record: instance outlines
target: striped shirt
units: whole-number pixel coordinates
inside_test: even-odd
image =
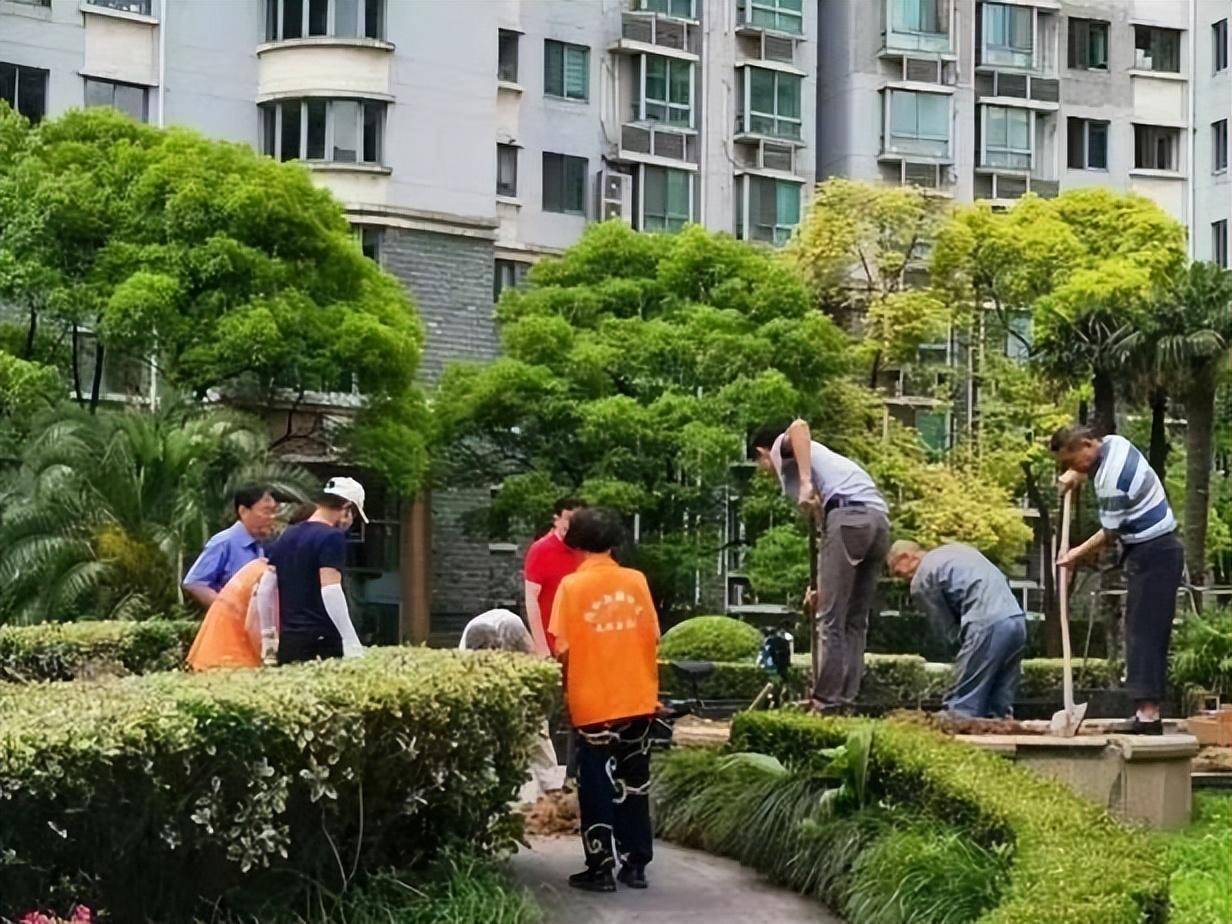
[[[813,486],[821,496],[823,505],[835,498],[859,503],[888,514],[888,507],[869,474],[856,463],[815,441],[811,441],[811,478]],[[783,447],[791,448],[787,436],[783,434],[776,441],[771,450],[771,458],[784,492],[790,498],[797,499],[799,491],[799,470],[795,459],[782,457]]]
[[[1100,521],[1103,528],[1117,533],[1122,542],[1129,544],[1142,543],[1173,532],[1177,524],[1160,480],[1140,451],[1123,437],[1114,435],[1103,438],[1092,480],[1098,504]]]

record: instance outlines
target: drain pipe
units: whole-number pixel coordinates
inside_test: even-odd
[[[1196,65],[1197,23],[1197,3],[1192,1],[1189,5],[1190,17],[1188,112],[1188,138],[1189,142],[1187,155],[1188,191],[1188,205],[1187,225],[1189,229],[1188,242],[1188,255],[1192,261],[1196,255],[1196,241],[1199,230],[1196,221],[1196,173],[1195,169],[1196,123],[1196,87],[1197,71]]]
[[[166,65],[166,37],[169,0],[160,0],[159,43],[159,72],[158,76],[159,84],[157,123],[159,128],[165,128]]]

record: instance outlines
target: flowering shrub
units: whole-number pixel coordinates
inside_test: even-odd
[[[39,911],[32,911],[24,915],[19,919],[18,924],[94,924],[95,919],[90,909],[83,905],[74,905],[68,918],[63,918],[54,914],[50,914]]]

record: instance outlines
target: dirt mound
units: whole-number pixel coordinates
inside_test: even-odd
[[[931,728],[949,735],[1039,735],[1041,732],[1013,719],[987,719],[958,717],[951,713],[927,713],[920,711],[900,710],[890,714],[889,718],[909,722]]]
[[[527,810],[524,816],[524,833],[528,836],[576,835],[580,833],[579,811],[576,793],[563,790],[555,790],[545,794]]]

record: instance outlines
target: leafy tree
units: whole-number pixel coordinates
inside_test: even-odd
[[[158,130],[102,108],[73,112],[31,128],[0,103],[0,135],[9,146],[0,160],[0,298],[18,308],[25,329],[16,356],[34,361],[41,342],[52,341],[79,403],[93,411],[99,406],[104,362],[108,357],[154,362],[163,381],[197,400],[212,392],[240,405],[297,404],[310,392],[359,390],[363,397],[353,427],[336,434],[361,464],[380,470],[402,492],[414,491],[426,466],[424,406],[414,381],[423,332],[401,283],[364,258],[336,201],[312,184],[305,169],[258,156],[249,146],[211,141],[185,129]],[[93,366],[93,378],[83,381],[81,370]]]
[[[914,362],[919,345],[934,342],[944,336],[952,319],[951,307],[928,288],[921,277],[928,251],[945,215],[943,201],[915,187],[891,187],[832,177],[819,185],[808,214],[786,252],[809,281],[821,305],[832,315],[856,310],[863,317],[862,351],[868,361],[870,387],[875,387],[882,365]]]
[[[1153,307],[1182,268],[1185,258],[1184,229],[1152,202],[1140,196],[1093,188],[1069,191],[1050,201],[1027,195],[1006,212],[996,213],[984,204],[957,210],[939,232],[931,263],[934,285],[977,307],[986,307],[1007,323],[1015,312],[1030,312],[1033,319],[1032,359],[1059,382],[1069,385],[1086,378],[1093,387],[1096,426],[1114,432],[1118,376],[1124,363],[1122,340],[1147,320]]]
[[[305,472],[269,459],[267,431],[261,422],[226,410],[200,411],[181,406],[150,413],[136,411],[89,413],[64,405],[42,421],[40,433],[23,447],[22,466],[0,523],[0,617],[21,623],[81,617],[130,618],[162,613],[179,602],[179,581],[187,555],[201,548],[207,537],[224,523],[231,489],[246,481],[264,481],[287,495],[303,497],[310,484]]]

